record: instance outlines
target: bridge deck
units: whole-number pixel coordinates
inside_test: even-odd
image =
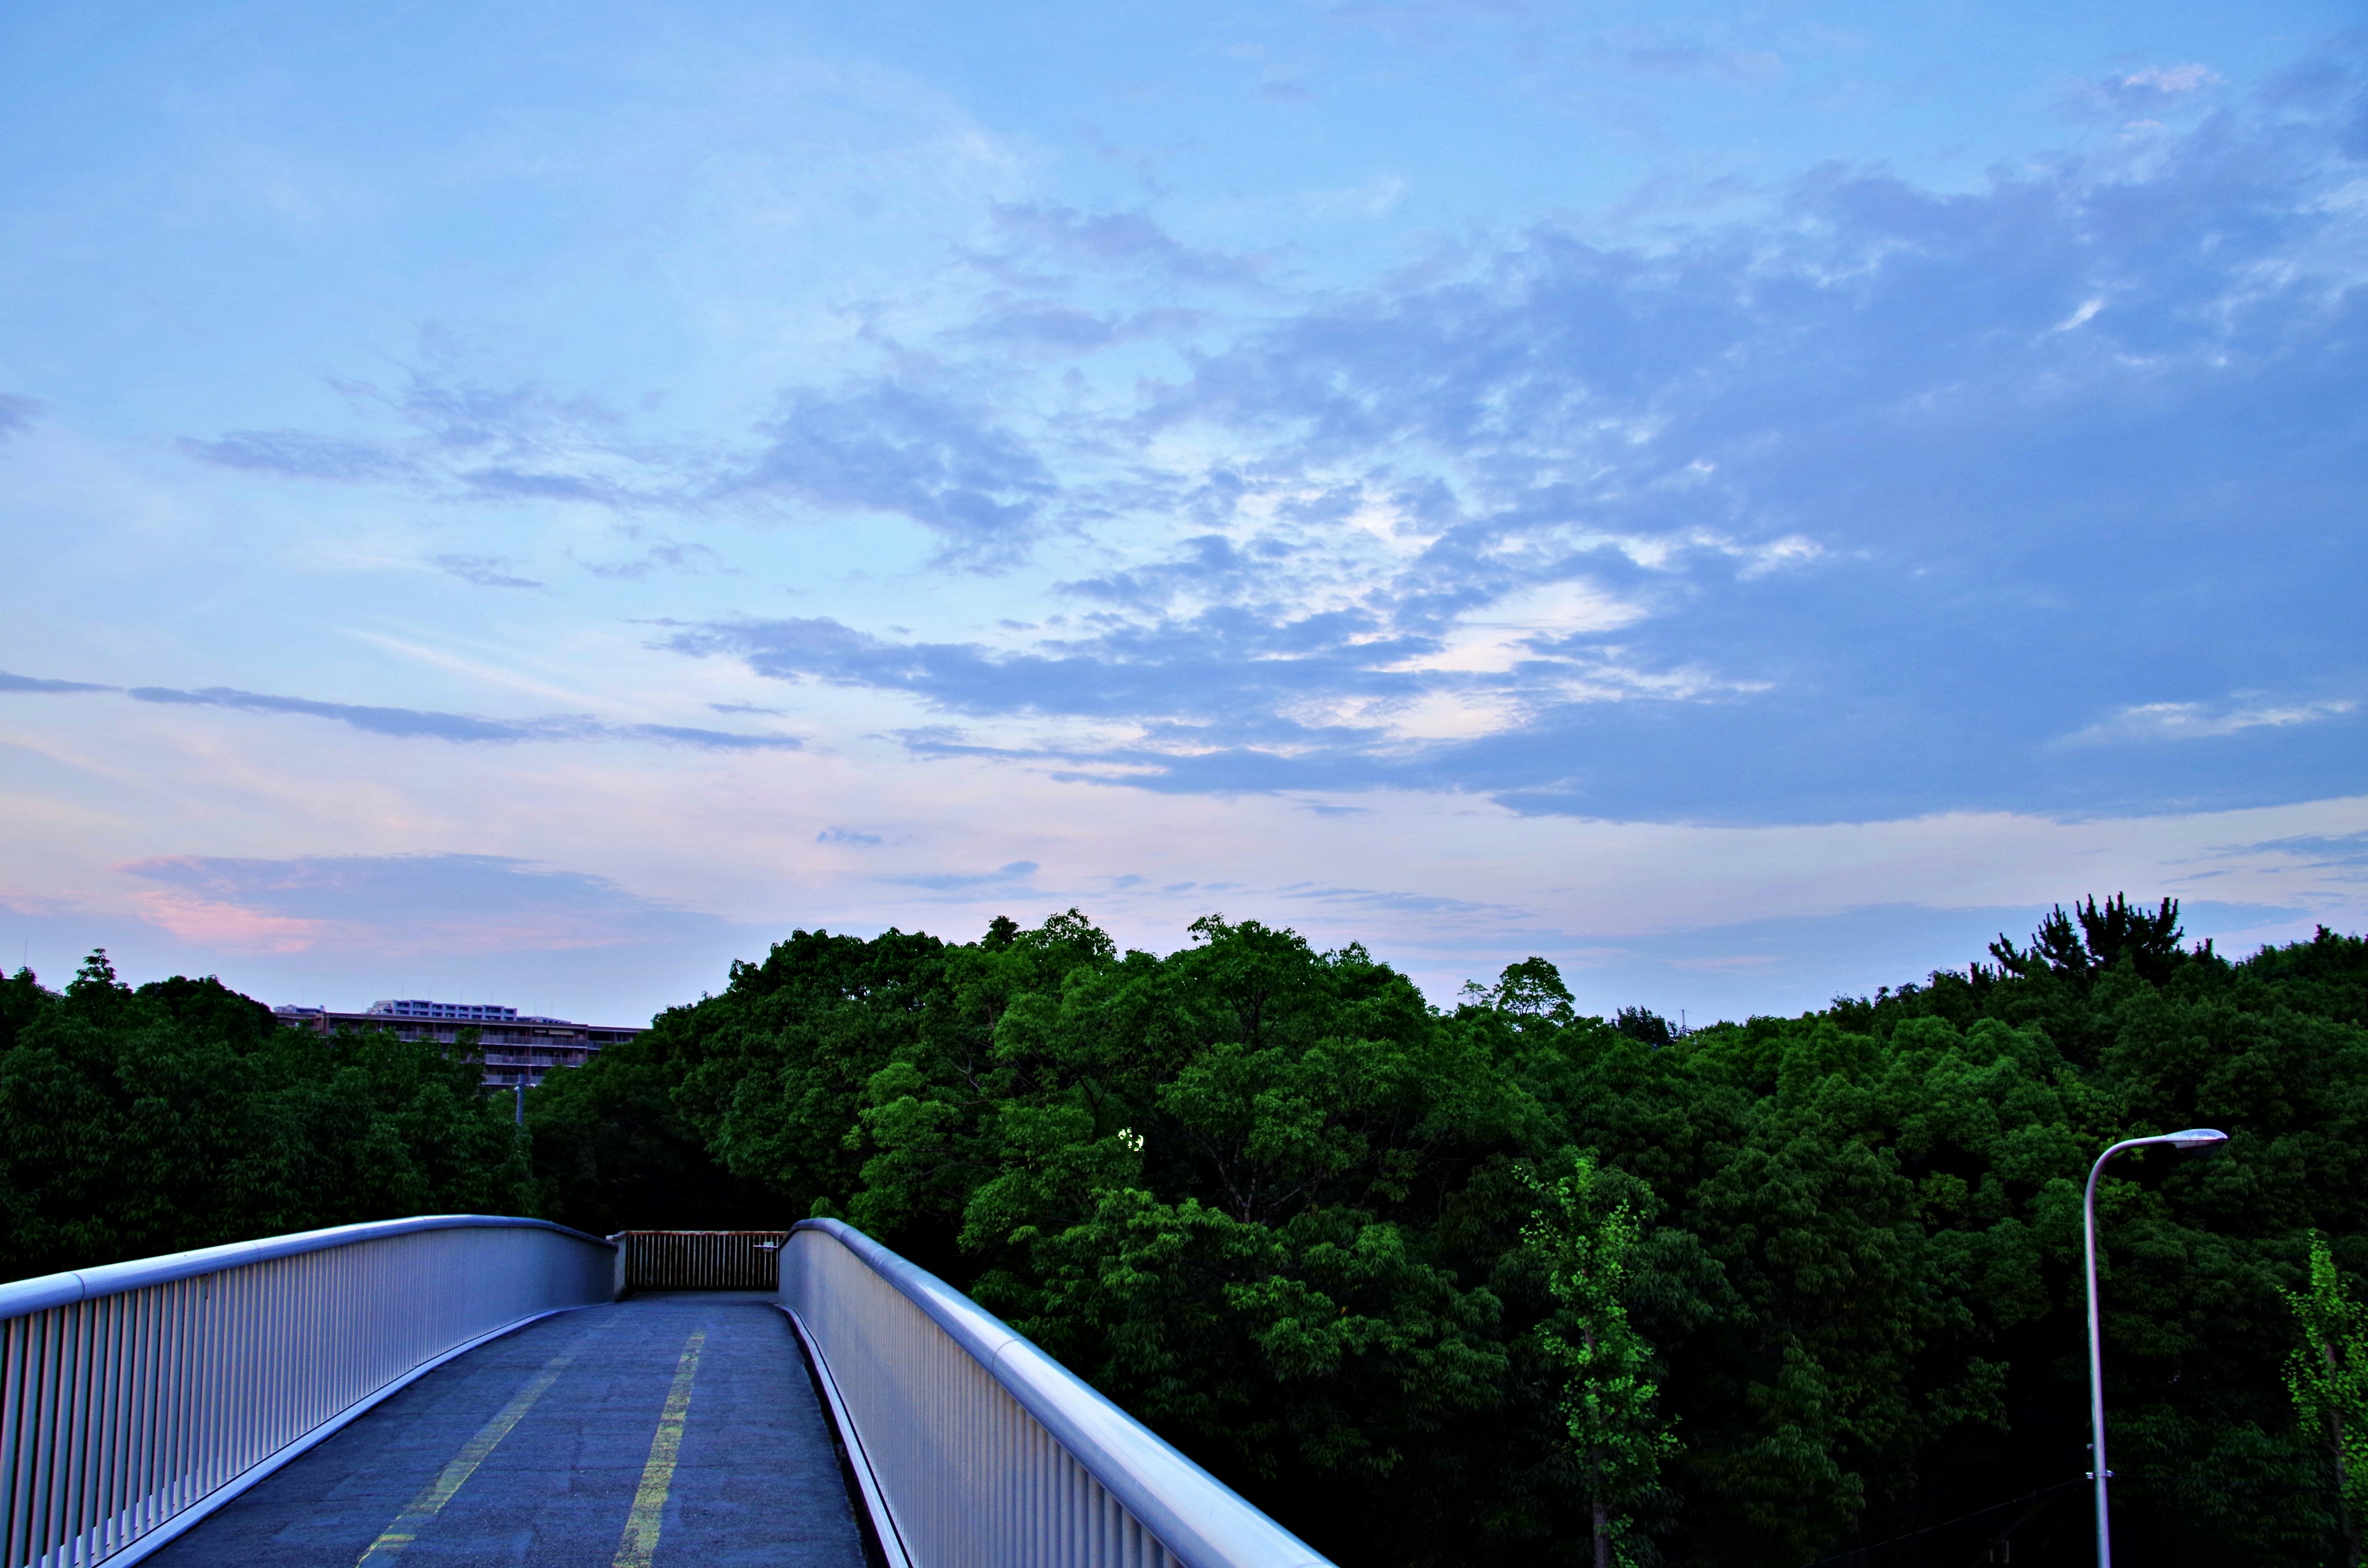
[[[672,1564],[780,1564],[796,1568],[861,1568],[864,1558],[830,1436],[786,1319],[759,1298],[684,1295],[643,1298],[563,1313],[502,1337],[434,1371],[228,1505],[150,1559],[159,1568],[400,1568],[514,1563],[539,1568],[664,1568]]]

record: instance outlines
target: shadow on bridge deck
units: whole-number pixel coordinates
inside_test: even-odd
[[[570,1568],[665,1568],[671,1564],[780,1564],[794,1568],[861,1568],[865,1558],[831,1437],[788,1322],[763,1297],[685,1294],[644,1297],[561,1313],[504,1336],[432,1372],[207,1518],[149,1559],[158,1568],[395,1568],[505,1563]]]

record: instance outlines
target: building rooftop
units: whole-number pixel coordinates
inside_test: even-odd
[[[497,1005],[446,1003],[422,999],[381,999],[372,1003],[367,1010],[370,1015],[405,1017],[449,1019],[470,1021],[499,1021],[515,1020],[519,1017],[516,1008]]]

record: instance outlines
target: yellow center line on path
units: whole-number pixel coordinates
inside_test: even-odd
[[[611,1568],[651,1568],[661,1530],[664,1510],[677,1462],[699,1361],[706,1335],[703,1329],[692,1332],[686,1343],[651,1445],[645,1467]]]
[[[391,1560],[414,1540],[421,1528],[434,1518],[560,1375],[573,1358],[572,1349],[554,1358],[499,1412],[482,1427],[444,1467],[435,1479],[404,1508],[358,1560],[358,1568]]]

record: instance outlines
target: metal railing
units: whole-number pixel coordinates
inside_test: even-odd
[[[782,1231],[627,1231],[612,1238],[621,1248],[624,1290],[777,1290],[780,1249],[789,1233]]]
[[[0,1284],[0,1568],[80,1568],[108,1560],[133,1562],[418,1375],[496,1334],[550,1312],[612,1299],[612,1249],[608,1242],[540,1221],[481,1216],[439,1216],[351,1225]]]
[[[890,1568],[1330,1568],[1327,1561],[961,1292],[850,1227],[831,1220],[801,1222],[782,1250],[780,1302],[793,1319],[812,1356]]]

